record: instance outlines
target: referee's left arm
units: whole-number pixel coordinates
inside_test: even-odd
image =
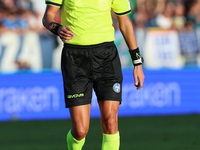
[[[119,26],[121,33],[122,33],[125,40],[130,50],[136,49],[138,47],[135,35],[132,24],[128,16],[129,15],[125,15],[121,16],[117,16],[119,24]]]
[[[139,50],[136,39],[132,24],[128,17],[128,15],[123,15],[121,16],[117,16],[119,22],[119,26],[121,33],[122,33],[127,45],[129,48],[129,52],[132,54],[136,54],[138,52],[139,55]],[[135,65],[133,72],[135,82],[135,86],[139,89],[143,87],[144,78],[145,78],[142,67],[142,62],[140,62],[141,58],[134,58],[136,59],[132,61],[135,62],[134,67]],[[132,56],[132,60],[134,57],[135,56]]]

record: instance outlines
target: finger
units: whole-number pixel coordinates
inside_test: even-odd
[[[140,87],[140,82],[138,82],[137,86],[135,83],[135,85],[137,88]]]
[[[67,26],[63,26],[62,30],[63,29],[65,31],[71,31],[72,29]]]
[[[61,33],[64,34],[69,34],[73,36],[75,35],[73,34],[75,33],[71,32],[71,29],[67,27],[64,27],[61,29]]]
[[[138,81],[137,76],[134,76],[134,80],[136,88],[138,85]]]
[[[61,33],[60,32],[60,36],[59,34],[60,38],[64,39],[67,38],[74,38],[74,36],[69,34],[63,33],[65,34]]]
[[[73,38],[66,37],[68,38],[60,38],[64,41],[68,41],[72,39]]]
[[[62,29],[60,32],[60,35],[65,36],[73,36],[74,37],[75,36],[74,33],[73,33],[70,31],[64,32]]]
[[[63,41],[68,41],[74,38],[75,37],[65,37],[61,38]]]
[[[61,30],[62,33],[65,33],[73,35],[75,34],[70,30],[68,30],[64,28],[64,29]]]
[[[65,26],[66,29],[71,31],[72,29],[67,26]]]
[[[139,82],[137,89],[138,90],[142,88],[143,87],[143,83],[141,82]]]
[[[137,89],[139,90],[140,89],[144,86],[143,85],[144,80],[140,79],[139,80],[139,84]]]
[[[60,34],[60,38],[64,38],[62,39],[67,38],[74,38],[74,36],[67,34]]]

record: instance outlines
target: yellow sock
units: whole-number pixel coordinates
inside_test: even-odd
[[[81,150],[85,142],[85,138],[83,138],[83,139],[79,141],[74,138],[71,133],[71,130],[70,130],[67,135],[67,140],[68,150]]]
[[[103,150],[119,150],[120,142],[120,140],[119,131],[115,134],[105,134],[103,133],[102,149]]]

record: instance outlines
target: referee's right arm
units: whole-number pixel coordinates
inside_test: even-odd
[[[60,7],[53,6],[49,5],[47,5],[46,10],[43,17],[42,21],[44,26],[50,31],[54,34],[59,36],[61,39],[61,40],[65,41],[69,41],[70,39],[74,38],[75,35],[72,33],[70,28],[66,26],[63,26],[57,23],[56,23],[54,19],[57,13],[60,8]]]
[[[42,21],[44,26],[48,29],[49,28],[49,24],[52,22],[56,22],[55,21],[54,19],[57,13],[60,8],[58,7],[51,6],[47,6],[46,9],[45,13],[43,17],[43,20]]]

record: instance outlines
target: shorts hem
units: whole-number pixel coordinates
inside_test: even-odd
[[[120,101],[121,103],[122,99],[117,99],[107,98],[105,99],[98,99],[98,101]]]
[[[79,106],[91,104],[90,102],[88,103],[84,103],[71,105],[65,105],[65,108],[67,108]]]

